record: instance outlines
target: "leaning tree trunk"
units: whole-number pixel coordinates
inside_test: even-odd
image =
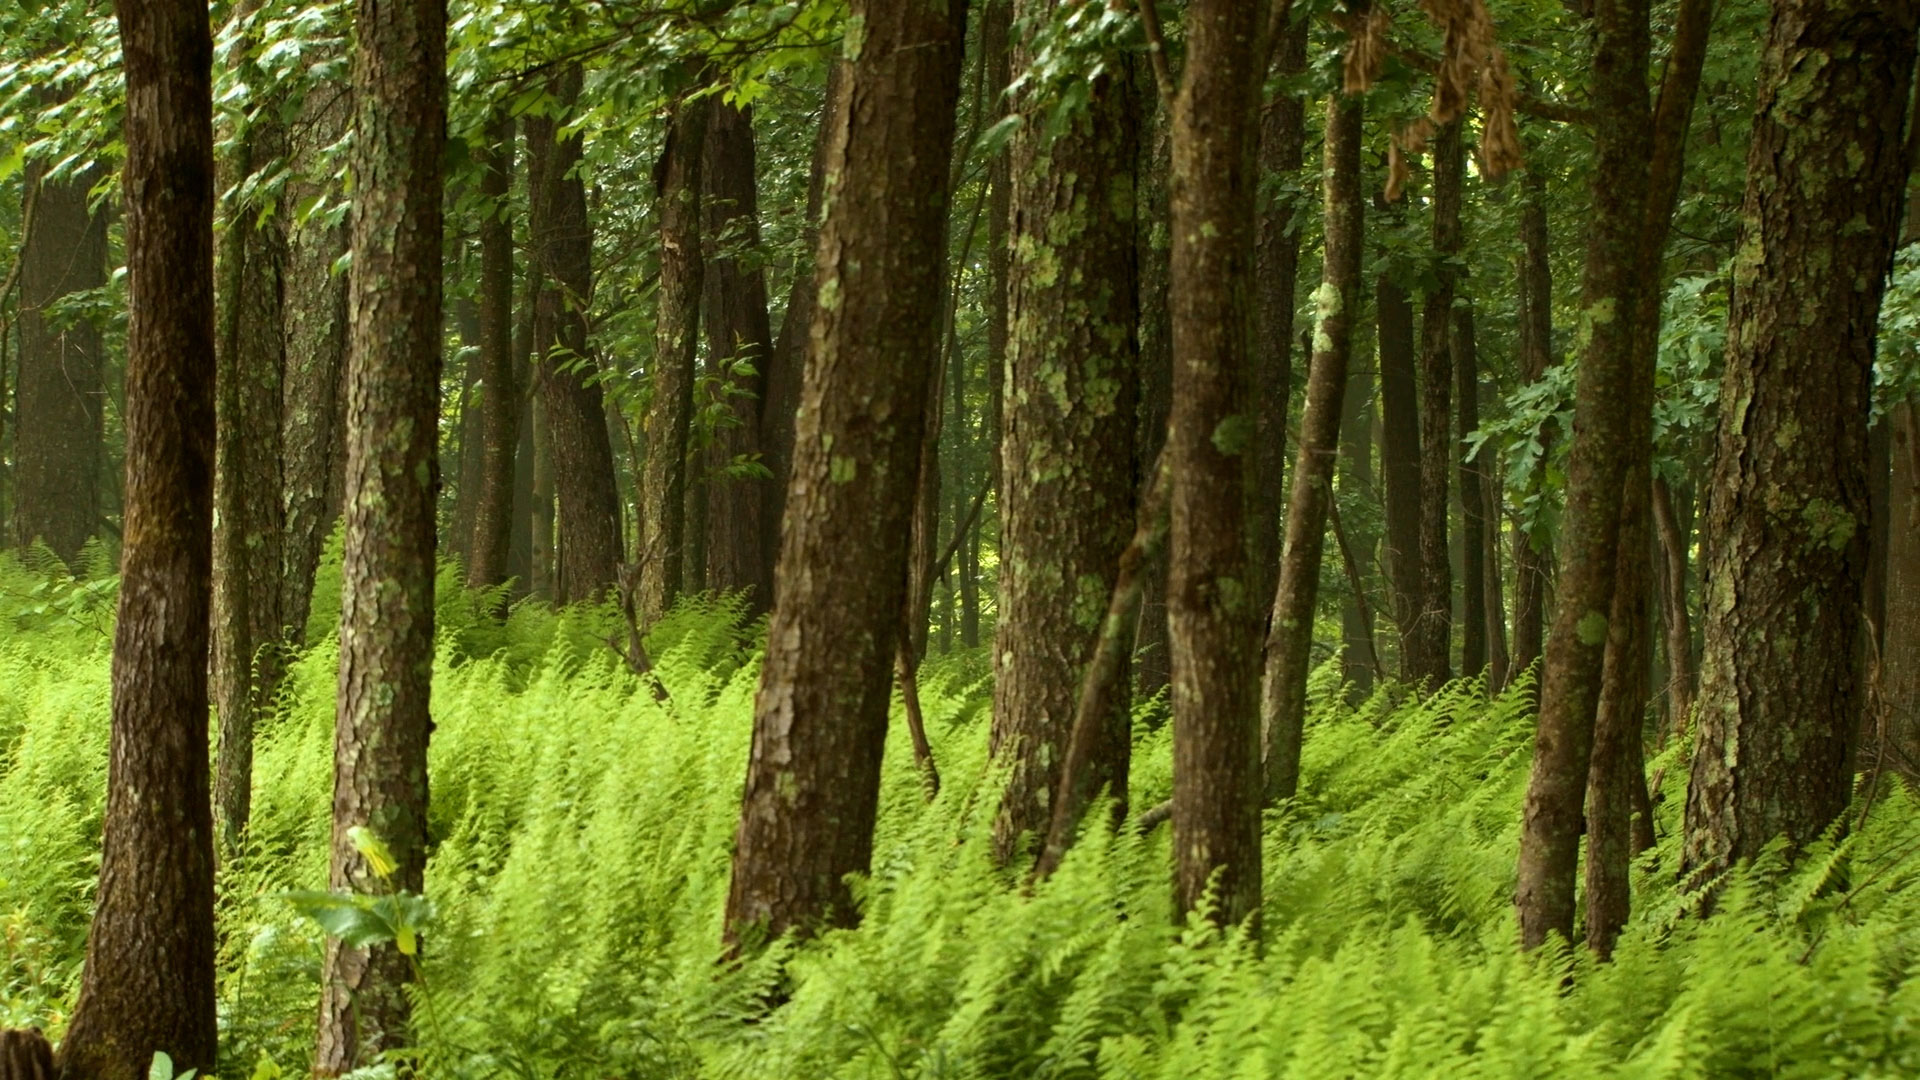
[[[1284,483],[1295,310],[1301,231],[1289,193],[1275,193],[1264,201],[1256,232],[1254,388],[1255,400],[1252,503],[1250,510],[1250,586],[1263,609],[1271,604],[1279,575],[1282,493]],[[1286,87],[1265,109],[1258,137],[1259,175],[1295,179],[1303,163],[1306,132],[1304,96]],[[1291,20],[1275,44],[1274,73],[1282,79],[1295,79],[1306,67],[1308,19]]]
[[[31,210],[20,258],[20,354],[16,388],[14,542],[24,548],[38,540],[71,565],[97,531],[102,467],[102,334],[90,318],[56,319],[45,308],[71,294],[105,284],[108,233],[104,215],[89,213],[90,173],[47,179],[43,161],[28,164],[25,185]]]
[[[155,1052],[166,1052],[180,1068],[212,1073],[216,1054],[214,888],[207,712],[214,426],[213,162],[210,24],[205,2],[148,0],[118,6],[127,96],[123,181],[129,310],[127,334],[125,532],[112,664],[112,724],[100,876],[79,993],[61,1050],[62,1075],[80,1080],[131,1080],[147,1076]]]
[[[583,139],[577,132],[560,138],[554,120],[527,118],[528,142],[541,144],[535,154],[543,156],[539,198],[534,200],[529,222],[535,256],[549,287],[542,290],[543,315],[552,329],[551,347],[540,354],[538,370],[556,495],[558,544],[555,566],[555,597],[561,604],[596,599],[613,585],[622,551],[619,504],[602,390],[592,378],[595,368],[588,346],[589,309],[593,289],[592,236],[582,175]],[[582,72],[573,64],[556,76],[554,90],[563,108],[572,109],[580,93]]]
[[[1261,785],[1258,683],[1258,614],[1265,599],[1249,595],[1247,527],[1253,428],[1250,406],[1251,287],[1257,171],[1253,162],[1261,77],[1258,32],[1264,13],[1242,0],[1195,0],[1187,14],[1188,56],[1172,113],[1171,256],[1170,307],[1174,364],[1172,409],[1167,446],[1173,473],[1168,593],[1175,726],[1173,816],[1176,909],[1184,913],[1200,908],[1210,887],[1218,889],[1213,918],[1228,926],[1259,913]]]
[[[799,411],[780,562],[725,920],[727,939],[738,946],[746,935],[850,924],[859,917],[845,878],[869,869],[893,666],[907,581],[909,536],[927,395],[938,358],[950,157],[967,11],[962,0],[853,0],[852,13],[865,27],[827,153],[827,208],[816,259],[820,302],[815,308]]]
[[[1019,104],[1028,121],[1016,130],[1011,150],[1014,252],[1009,304],[1013,333],[1008,360],[1001,502],[1000,612],[994,648],[994,703],[990,752],[1010,769],[995,825],[996,854],[1003,863],[1014,858],[1022,838],[1046,833],[1077,705],[1080,674],[1093,656],[1120,559],[1134,531],[1135,477],[1134,447],[1138,368],[1134,330],[1138,313],[1132,172],[1137,136],[1125,56],[1109,55],[1103,72],[1086,87],[1088,101],[1062,130],[1050,133],[1044,118],[1057,103],[1030,91]],[[1114,694],[1090,760],[1086,786],[1125,799],[1131,737],[1127,694]],[[1037,25],[1058,16],[1061,0],[1018,0],[1015,17]],[[1015,62],[1023,68],[1034,59],[1023,46]]]
[[[707,335],[711,359],[742,361],[725,374],[733,392],[728,401],[733,423],[714,434],[712,465],[724,467],[739,458],[761,455],[760,435],[772,345],[765,277],[761,261],[755,142],[751,109],[729,105],[716,95],[710,99],[701,181],[703,205],[710,242],[716,248],[707,260]],[[769,610],[778,532],[762,520],[769,481],[730,475],[708,468],[708,588],[746,592],[754,614]]]
[[[666,145],[658,195],[661,247],[651,398],[646,423],[647,445],[642,484],[639,609],[643,625],[657,621],[679,597],[683,582],[683,545],[687,531],[688,461],[704,268],[701,246],[701,177],[708,103],[683,97],[675,106]]]
[[[488,145],[476,160],[481,170],[482,219],[479,230],[480,264],[480,422],[478,434],[482,449],[468,565],[468,587],[489,588],[506,582],[512,532],[516,460],[522,394],[516,367],[523,360],[514,352],[514,260],[511,192],[514,163],[515,121],[504,110],[490,121],[486,134]]]
[[[346,527],[332,813],[331,888],[358,892],[421,891],[426,861],[430,679],[433,665],[435,540],[441,325],[442,163],[446,117],[445,0],[359,0],[354,70],[357,138],[350,159],[355,184],[351,223],[355,270],[350,294],[350,347],[346,405],[347,461]],[[324,959],[315,1073],[333,1077],[372,1063],[378,1054],[409,1042],[409,960],[391,943],[358,949],[330,939]],[[351,832],[366,828],[386,844],[396,865],[383,875],[358,851]]]
[[[1876,320],[1895,239],[1909,163],[1902,143],[1920,5],[1849,0],[1776,0],[1762,60],[1759,103],[1748,155],[1748,177],[1721,401],[1736,403],[1722,418],[1714,467],[1698,721],[1687,807],[1684,867],[1695,874],[1711,874],[1784,834],[1796,846],[1811,841],[1844,810],[1851,795],[1852,745],[1864,698],[1857,646],[1867,523],[1867,441]]]
[[[1576,385],[1575,436],[1570,452],[1555,613],[1541,681],[1541,708],[1524,811],[1515,902],[1525,948],[1538,947],[1553,933],[1572,941],[1579,842],[1613,593],[1623,482],[1631,453],[1633,394],[1623,392],[1634,376],[1632,314],[1643,286],[1639,250],[1647,186],[1645,170],[1651,146],[1645,73],[1649,46],[1648,0],[1600,0],[1595,11],[1594,81],[1596,105],[1592,211],[1583,283],[1584,343]]]
[[[285,380],[283,402],[283,616],[290,645],[304,644],[317,569],[326,540],[338,515],[345,456],[338,448],[342,433],[342,395],[347,333],[347,285],[352,269],[336,274],[334,268],[349,247],[345,223],[329,224],[324,215],[290,221],[284,279]],[[302,102],[291,147],[292,177],[284,206],[336,194],[324,160],[324,151],[344,137],[351,120],[351,94],[338,87],[313,87]]]
[[[1297,789],[1314,618],[1346,389],[1352,329],[1360,310],[1364,220],[1360,168],[1364,105],[1361,96],[1337,93],[1328,100],[1324,152],[1326,248],[1322,283],[1315,294],[1314,348],[1288,515],[1285,554],[1266,647],[1263,699],[1265,786],[1269,801],[1292,798]]]
[[[255,725],[272,703],[283,665],[284,536],[282,403],[286,361],[282,324],[287,238],[281,217],[265,214],[259,198],[231,198],[219,250],[217,344],[216,528],[213,545],[213,687],[219,730],[215,793],[216,826],[228,850],[238,844],[249,820]],[[286,162],[286,130],[278,118],[276,102],[253,102],[254,110],[226,165],[231,185],[240,190],[249,178],[269,176]],[[269,85],[256,67],[247,63],[245,73],[257,87]],[[238,4],[234,19],[249,20],[258,4]]]
[[[1460,217],[1464,171],[1462,119],[1441,126],[1434,145],[1432,248],[1436,263],[1432,285],[1423,298],[1419,368],[1420,489],[1418,610],[1403,667],[1407,680],[1434,690],[1451,678],[1452,595],[1453,587],[1448,539],[1449,479],[1456,454],[1452,426],[1452,362],[1451,343],[1457,272],[1455,265],[1463,245]]]

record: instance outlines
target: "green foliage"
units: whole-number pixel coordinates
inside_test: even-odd
[[[325,635],[292,665],[280,709],[260,733],[253,831],[220,872],[222,1075],[272,1077],[309,1059],[323,922],[364,941],[413,932],[430,1003],[414,1062],[433,1077],[1387,1077],[1911,1075],[1920,1065],[1920,816],[1905,789],[1885,787],[1860,828],[1789,866],[1778,850],[1727,879],[1712,918],[1682,916],[1691,899],[1672,884],[1684,748],[1675,744],[1652,764],[1668,777],[1657,813],[1662,841],[1639,865],[1635,916],[1611,965],[1595,966],[1581,949],[1521,957],[1510,912],[1513,857],[1532,732],[1525,684],[1489,703],[1478,684],[1459,684],[1422,704],[1391,687],[1349,706],[1329,664],[1314,677],[1301,798],[1267,817],[1264,944],[1171,917],[1168,832],[1114,831],[1100,812],[1057,876],[1028,892],[990,860],[996,772],[987,759],[985,657],[964,652],[930,662],[921,680],[946,787],[927,805],[904,738],[890,743],[872,874],[858,885],[863,927],[721,965],[718,941],[756,673],[751,628],[729,601],[690,602],[664,622],[649,643],[672,700],[657,702],[598,639],[603,615],[521,606],[503,627],[463,615],[472,599],[442,587],[428,898],[315,893],[326,881],[335,644]],[[19,617],[38,573],[0,556],[0,1023],[61,1027],[77,981],[104,791],[109,643],[94,625]],[[1170,790],[1170,730],[1138,735],[1133,802],[1150,806]]]

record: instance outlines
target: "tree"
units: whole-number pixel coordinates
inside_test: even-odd
[[[1173,366],[1168,298],[1171,239],[1169,229],[1169,187],[1171,166],[1170,111],[1147,64],[1135,64],[1134,94],[1141,130],[1135,172],[1136,200],[1136,257],[1140,296],[1138,334],[1140,415],[1135,458],[1144,470],[1162,454],[1171,408]],[[1135,693],[1145,700],[1170,687],[1171,662],[1166,601],[1167,575],[1163,561],[1158,559],[1146,570],[1134,652]]]
[[[1266,795],[1270,801],[1292,798],[1297,787],[1314,617],[1347,383],[1352,331],[1361,303],[1364,214],[1359,170],[1365,105],[1357,94],[1337,93],[1329,99],[1325,129],[1324,208],[1327,241],[1322,283],[1315,293],[1315,343],[1287,521],[1287,536],[1271,628],[1267,636],[1262,706]]]
[[[239,842],[250,814],[254,730],[259,715],[269,708],[283,667],[284,536],[282,403],[286,361],[283,331],[283,276],[288,252],[284,221],[267,203],[265,185],[286,160],[286,132],[272,101],[257,101],[242,119],[225,167],[237,181],[226,205],[217,276],[217,419],[215,487],[216,528],[213,549],[213,688],[220,726],[214,802],[221,843],[231,846]],[[259,45],[253,23],[259,5],[249,1],[234,7],[243,72],[262,92],[271,93],[269,82],[249,56]]]
[[[129,1080],[145,1076],[157,1050],[183,1066],[212,1073],[216,1051],[213,843],[207,721],[214,424],[212,45],[207,6],[198,0],[148,0],[117,6],[127,93],[123,187],[128,283],[125,528],[112,669],[112,730],[99,887],[78,997],[61,1050],[61,1074],[81,1080]]]
[[[346,526],[329,886],[354,892],[421,891],[426,860],[430,683],[433,665],[435,538],[441,323],[442,167],[446,113],[446,12],[444,0],[359,0],[354,68],[356,136],[349,160],[355,182],[350,221],[354,256],[346,410]],[[325,953],[315,1072],[339,1076],[404,1043],[408,1022],[408,959],[392,944],[358,949],[331,938]],[[386,845],[394,864],[390,877],[378,873],[353,840],[356,829],[366,829]]]
[[[1557,602],[1541,681],[1541,706],[1523,821],[1516,902],[1524,947],[1538,947],[1554,932],[1571,941],[1577,859],[1613,589],[1623,486],[1633,430],[1634,379],[1632,315],[1643,283],[1639,255],[1651,144],[1645,72],[1649,47],[1647,0],[1600,0],[1594,5],[1594,129],[1593,199],[1582,288],[1582,349],[1576,387],[1574,434],[1567,469],[1567,494],[1556,584]]]
[[[1844,810],[1852,794],[1852,746],[1863,703],[1858,641],[1868,515],[1866,462],[1875,324],[1895,240],[1909,160],[1902,141],[1920,5],[1849,0],[1776,0],[1771,9],[1752,136],[1721,397],[1726,403],[1715,454],[1697,729],[1686,815],[1685,868],[1711,875],[1783,834],[1795,845],[1807,844]]]
[[[532,171],[529,224],[535,260],[544,283],[538,299],[549,333],[537,367],[557,514],[558,543],[553,596],[562,603],[594,599],[613,585],[621,553],[619,505],[603,393],[593,376],[597,367],[590,347],[588,309],[593,294],[592,231],[582,174],[583,137],[579,132],[561,133],[553,119],[529,117],[525,126],[531,155],[540,165]],[[560,70],[550,88],[563,114],[575,106],[581,89],[582,69],[575,63]]]
[[[482,454],[467,571],[469,587],[486,588],[506,581],[513,519],[515,469],[522,395],[516,367],[524,359],[513,346],[513,297],[514,275],[513,227],[509,202],[514,166],[515,122],[503,110],[493,117],[485,132],[486,146],[478,158],[483,215],[479,228],[480,262],[480,437]]]
[[[1546,207],[1547,178],[1537,163],[1529,167],[1524,176],[1520,226],[1523,250],[1516,281],[1520,322],[1520,375],[1526,383],[1535,383],[1545,376],[1552,350],[1552,284],[1549,234]],[[1547,585],[1551,570],[1551,538],[1542,521],[1516,528],[1513,538],[1515,594],[1513,609],[1512,670],[1517,674],[1533,666],[1541,657],[1544,645]],[[1557,425],[1549,420],[1538,433],[1542,467],[1557,440]],[[1535,495],[1544,493],[1547,469],[1537,466],[1531,475]]]
[[[1391,611],[1398,633],[1401,680],[1411,682],[1416,678],[1420,646],[1419,624],[1422,607],[1420,428],[1417,393],[1417,357],[1412,304],[1405,289],[1393,278],[1391,269],[1383,269],[1376,278],[1375,301],[1381,412],[1381,447],[1386,554]]]
[[[1452,332],[1458,261],[1463,245],[1460,215],[1465,169],[1461,119],[1440,125],[1434,144],[1432,250],[1435,262],[1431,285],[1423,299],[1419,360],[1419,474],[1418,607],[1403,663],[1403,678],[1435,689],[1452,677],[1451,658],[1453,586],[1448,540],[1449,480],[1456,456],[1452,430]]]
[[[1134,258],[1133,165],[1137,136],[1125,56],[1115,55],[1086,89],[1087,99],[1056,132],[1046,116],[1058,104],[1046,83],[1029,89],[1019,103],[1025,122],[1016,130],[1011,150],[1013,242],[1009,305],[1011,327],[1002,447],[1000,613],[994,649],[994,717],[990,744],[995,757],[1012,765],[994,829],[1000,860],[1011,860],[1023,835],[1046,832],[1078,698],[1078,677],[1093,655],[1122,552],[1133,534],[1138,363],[1134,336],[1138,305]],[[1125,694],[1116,694],[1110,704],[1087,783],[1125,800],[1132,720]],[[1018,0],[1015,21],[1031,36],[1078,5],[1051,0]],[[1024,70],[1033,63],[1032,48],[1017,45],[1014,64]]]
[[[107,231],[105,217],[89,209],[94,170],[50,176],[45,161],[34,160],[27,165],[23,216],[27,228],[19,266],[20,367],[16,389],[14,542],[24,547],[38,540],[68,563],[76,561],[86,541],[98,532],[102,445],[103,351],[101,330],[90,318],[58,312],[59,301],[106,283]]]
[[[687,530],[688,461],[703,280],[701,178],[708,104],[684,95],[675,106],[661,164],[657,165],[660,231],[660,275],[650,404],[646,423],[647,453],[642,481],[640,610],[643,623],[656,622],[677,599],[682,587],[683,545]],[[698,68],[682,72],[689,85],[698,79]]]
[[[1265,13],[1242,0],[1194,0],[1187,13],[1187,58],[1172,110],[1170,317],[1173,358],[1172,407],[1167,446],[1174,478],[1167,595],[1175,734],[1173,814],[1176,908],[1184,913],[1199,908],[1210,886],[1219,890],[1213,918],[1234,924],[1259,910],[1261,785],[1258,685],[1258,616],[1265,599],[1251,595],[1247,536],[1253,419],[1245,410],[1251,399],[1251,283],[1254,264],[1255,145],[1263,53],[1258,39]]]
[[[837,113],[827,156],[826,216],[818,244],[816,304],[796,426],[795,448],[768,648],[756,701],[754,732],[726,914],[727,938],[852,922],[858,917],[844,877],[869,868],[893,663],[906,587],[909,536],[926,403],[937,356],[950,155],[966,16],[963,0],[853,1],[852,16],[865,31],[850,51],[845,109]]]

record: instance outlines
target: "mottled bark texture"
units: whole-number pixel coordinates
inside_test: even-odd
[[[304,643],[317,568],[325,542],[339,514],[344,478],[342,394],[347,336],[347,285],[351,270],[335,274],[334,267],[349,246],[345,221],[330,223],[324,214],[303,221],[289,219],[286,264],[283,272],[285,361],[283,406],[284,576],[282,611],[291,645]],[[292,172],[282,206],[297,206],[313,198],[338,197],[325,152],[345,135],[352,117],[351,87],[327,82],[309,89],[292,132]]]
[[[1171,119],[1146,62],[1134,65],[1134,99],[1141,127],[1136,169],[1136,256],[1141,303],[1137,332],[1140,368],[1140,402],[1136,460],[1145,464],[1158,459],[1165,441],[1172,400],[1172,360],[1169,300],[1170,247],[1168,188],[1171,168]],[[1166,599],[1167,573],[1162,562],[1147,567],[1133,659],[1135,692],[1142,699],[1150,699],[1170,686],[1171,666]]]
[[[1013,250],[1001,506],[1000,613],[994,649],[994,703],[990,752],[1010,769],[995,825],[996,852],[1002,863],[1013,859],[1023,837],[1046,832],[1075,713],[1080,675],[1094,655],[1122,553],[1134,531],[1137,382],[1133,164],[1137,135],[1124,56],[1108,56],[1103,73],[1089,83],[1087,104],[1056,134],[1044,119],[1057,102],[1030,91],[1018,104],[1026,118],[1011,143]],[[1108,700],[1084,783],[1124,801],[1131,736],[1129,697],[1122,692]],[[1078,0],[1018,0],[1015,17],[1037,26]],[[1015,63],[1024,69],[1033,59],[1025,47],[1016,50]]]
[[[219,729],[214,799],[220,843],[236,846],[249,820],[255,722],[270,708],[283,669],[284,537],[282,406],[285,356],[282,316],[287,240],[283,216],[266,213],[261,194],[247,195],[249,178],[264,180],[286,163],[287,134],[273,102],[254,102],[223,166],[230,195],[224,208],[217,272],[217,415],[215,501],[217,526],[213,542],[213,689]],[[258,5],[250,2],[236,6],[233,18],[250,22]],[[246,61],[242,74],[260,86],[258,68]]]
[[[214,426],[213,156],[210,28],[206,4],[197,0],[143,0],[117,9],[127,93],[123,182],[129,309],[125,410],[127,453],[124,534],[112,667],[112,718],[100,877],[79,992],[60,1053],[61,1074],[78,1080],[135,1080],[146,1077],[155,1052],[165,1051],[180,1068],[212,1073],[216,1052],[213,844],[207,721]]]
[[[1448,537],[1450,479],[1456,458],[1452,421],[1452,363],[1451,338],[1459,259],[1462,248],[1461,205],[1464,176],[1464,151],[1460,119],[1442,126],[1435,137],[1431,235],[1433,263],[1431,283],[1423,298],[1419,366],[1420,491],[1418,608],[1403,665],[1405,679],[1434,690],[1451,678],[1453,582]]]
[[[1796,846],[1811,841],[1844,809],[1851,794],[1852,743],[1864,700],[1858,641],[1867,520],[1867,440],[1876,319],[1894,243],[1908,164],[1902,140],[1920,4],[1850,0],[1778,0],[1772,8],[1762,65],[1734,279],[1708,535],[1704,638],[1693,765],[1687,803],[1684,868],[1711,874],[1783,835]]]
[[[346,396],[346,521],[329,886],[354,892],[421,891],[427,852],[429,697],[433,661],[435,541],[442,287],[442,166],[446,113],[445,0],[358,0],[354,67],[356,140],[349,159],[356,185],[350,218],[355,271],[350,294],[350,347]],[[323,965],[315,1073],[333,1077],[374,1062],[378,1054],[409,1042],[408,960],[389,944],[359,950],[329,939]],[[391,876],[378,875],[352,842],[354,828],[365,828],[386,844],[396,864]]]
[[[1259,184],[1269,190],[1261,205],[1257,222],[1254,297],[1256,331],[1254,353],[1255,435],[1252,449],[1254,474],[1249,529],[1252,594],[1268,615],[1279,575],[1282,495],[1285,478],[1296,286],[1300,260],[1301,233],[1290,192],[1271,190],[1276,181],[1294,182],[1302,166],[1306,133],[1304,96],[1285,86],[1264,109],[1258,138]],[[1274,46],[1274,74],[1283,79],[1295,77],[1305,68],[1308,24],[1305,18],[1288,22]]]
[[[107,229],[104,215],[88,211],[93,171],[48,179],[43,161],[30,161],[24,178],[30,212],[19,264],[20,353],[15,405],[14,542],[23,548],[37,541],[71,564],[98,526],[102,466],[102,334],[92,320],[53,310],[65,297],[106,283]]]
[[[1381,408],[1381,444],[1386,564],[1391,614],[1397,630],[1400,678],[1405,682],[1415,679],[1421,597],[1419,417],[1417,399],[1417,357],[1412,304],[1404,288],[1384,270],[1376,280],[1375,301]]]
[[[493,118],[487,127],[485,149],[477,156],[483,216],[479,228],[480,268],[479,436],[481,455],[467,570],[469,587],[481,588],[499,585],[507,579],[513,515],[515,470],[522,396],[513,339],[514,251],[510,196],[514,166],[515,122],[504,111]]]
[[[1543,669],[1540,712],[1523,818],[1516,901],[1523,947],[1538,947],[1553,933],[1572,941],[1578,850],[1614,583],[1623,483],[1634,429],[1630,385],[1634,374],[1632,316],[1643,282],[1638,255],[1647,188],[1646,165],[1651,147],[1646,76],[1649,45],[1648,0],[1600,0],[1595,6],[1593,68],[1595,140],[1591,214],[1582,289],[1582,341],[1557,581],[1557,601]]]
[[[527,138],[544,160],[530,214],[533,255],[546,282],[538,300],[551,329],[550,346],[539,355],[538,372],[557,506],[557,551],[553,597],[562,604],[596,599],[613,585],[622,550],[618,497],[602,390],[592,378],[597,368],[589,346],[589,307],[592,296],[592,235],[582,174],[583,138],[578,132],[562,136],[553,119],[527,119]],[[582,73],[577,64],[557,74],[552,89],[563,111],[572,109],[580,92]]]
[[[1358,95],[1334,94],[1327,104],[1323,174],[1326,247],[1322,282],[1315,294],[1314,345],[1288,512],[1286,542],[1266,648],[1262,706],[1265,788],[1268,801],[1292,798],[1297,788],[1314,620],[1340,434],[1353,327],[1362,306],[1361,286],[1365,209],[1361,189],[1360,163],[1364,107]]]
[[[646,420],[646,457],[641,485],[639,614],[643,624],[653,624],[675,603],[682,589],[687,520],[688,462],[704,269],[702,249],[701,180],[708,102],[683,97],[675,106],[657,176],[661,250],[650,402]]]
[[[1518,276],[1520,327],[1520,375],[1526,383],[1536,382],[1543,377],[1552,354],[1552,287],[1549,234],[1546,207],[1546,177],[1535,164],[1524,173],[1520,228],[1523,250]],[[1552,538],[1545,521],[1536,519],[1530,527],[1516,527],[1514,534],[1514,581],[1512,669],[1515,674],[1528,670],[1540,659],[1544,646],[1547,587],[1551,571]],[[1533,474],[1529,498],[1535,503],[1546,496],[1546,463],[1559,434],[1556,423],[1548,421],[1538,433],[1539,463]]]
[[[737,361],[729,369],[731,423],[715,433],[708,467],[708,588],[746,592],[753,612],[768,611],[771,602],[773,570],[778,548],[778,527],[763,520],[769,479],[729,475],[721,471],[739,458],[761,459],[762,403],[766,400],[772,341],[760,236],[755,141],[751,109],[729,105],[718,95],[710,98],[701,176],[703,205],[708,239],[706,324],[710,361]]]
[[[756,703],[755,724],[726,914],[726,935],[737,945],[746,935],[852,924],[858,917],[845,878],[869,869],[894,659],[905,597],[909,536],[926,402],[938,356],[950,157],[967,7],[961,0],[855,0],[851,9],[866,31],[850,43],[845,108],[837,113],[827,157],[826,215],[817,252],[818,292],[796,425],[795,451],[767,653]]]
[[[1172,112],[1170,307],[1173,357],[1173,400],[1168,442],[1174,480],[1169,553],[1168,610],[1175,732],[1173,815],[1176,908],[1183,913],[1205,908],[1225,925],[1257,916],[1261,894],[1258,617],[1265,600],[1252,594],[1247,538],[1253,429],[1250,361],[1256,179],[1254,156],[1261,82],[1259,32],[1264,13],[1242,0],[1195,0],[1187,13],[1188,57]]]

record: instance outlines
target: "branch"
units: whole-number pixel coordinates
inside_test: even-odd
[[[1140,16],[1149,45],[1149,59],[1162,102],[1170,108],[1175,96],[1176,89],[1168,58],[1160,25],[1155,0],[1134,0],[1136,9]]]
[[[1590,126],[1594,120],[1594,113],[1589,109],[1537,97],[1520,91],[1516,94],[1515,107],[1518,112],[1540,119],[1577,125]],[[1386,40],[1384,45],[1388,53],[1408,66],[1429,75],[1438,76],[1441,64],[1438,58],[1407,46]],[[1358,24],[1350,18],[1337,14],[1330,17],[1336,25],[1352,33],[1359,32]]]

